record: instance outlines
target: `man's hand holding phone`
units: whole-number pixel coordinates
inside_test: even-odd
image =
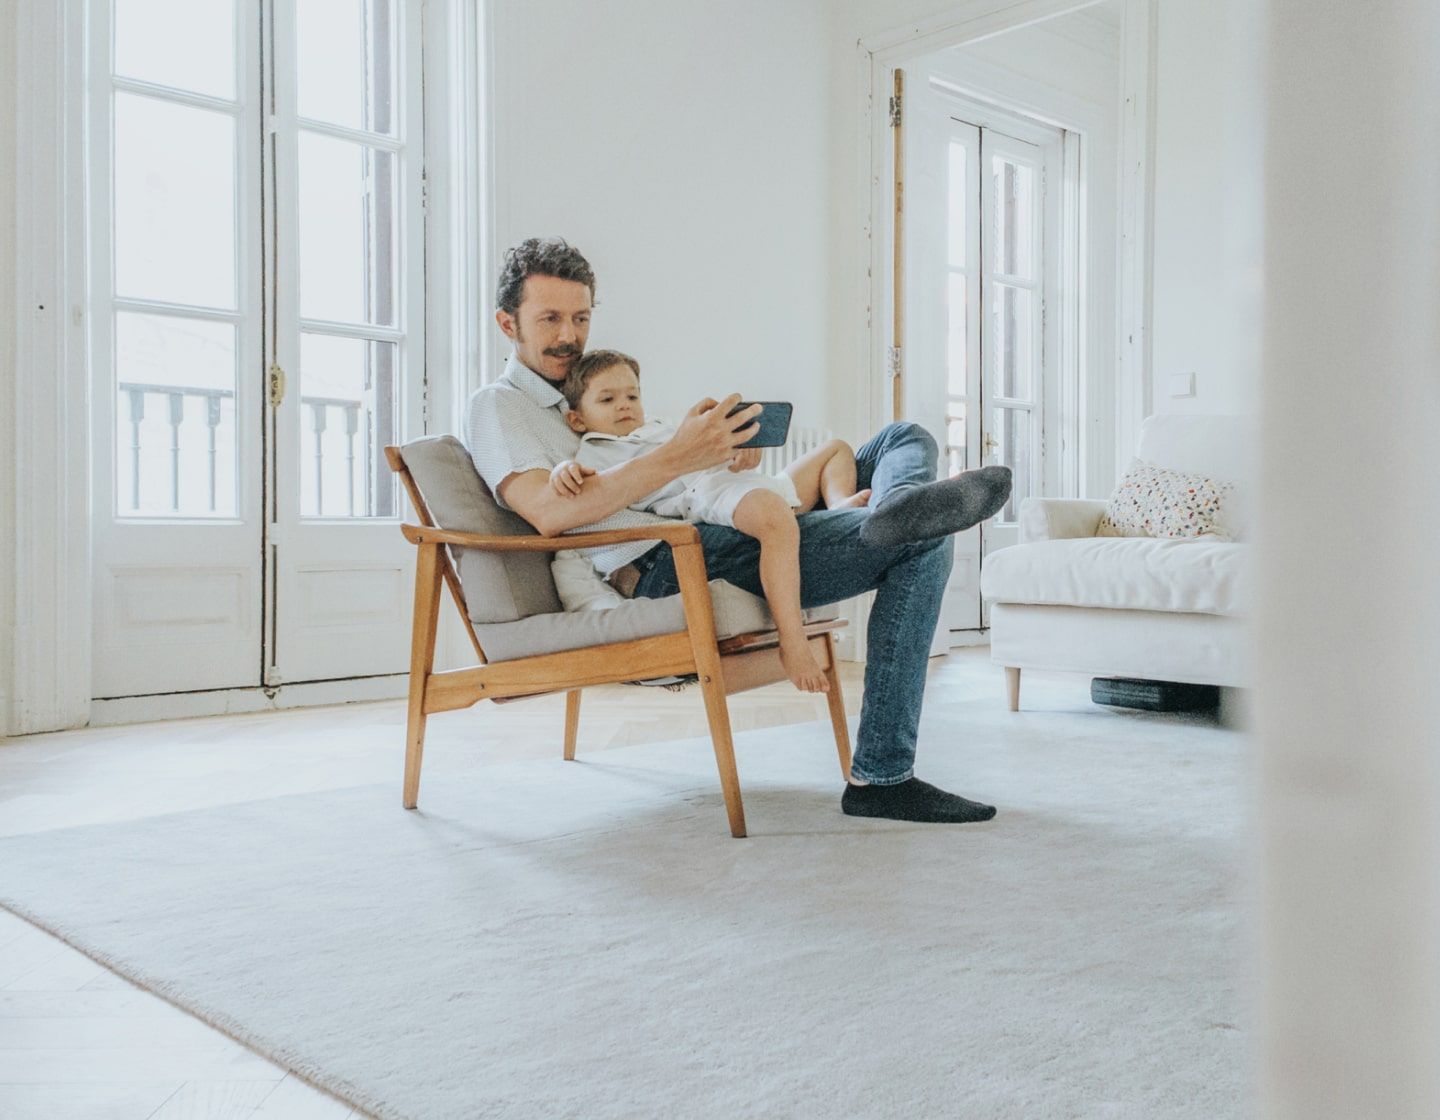
[[[678,469],[677,474],[706,469],[732,460],[738,447],[749,440],[759,429],[756,420],[762,410],[760,405],[754,404],[731,414],[742,401],[740,394],[732,394],[720,402],[710,398],[701,400],[687,412],[667,445]]]

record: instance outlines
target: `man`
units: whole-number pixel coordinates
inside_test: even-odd
[[[914,821],[965,823],[992,819],[996,809],[936,788],[912,776],[928,655],[952,561],[952,535],[995,514],[1010,496],[1010,471],[994,466],[936,482],[937,445],[920,425],[890,424],[856,452],[858,487],[872,489],[871,508],[820,510],[799,516],[802,605],[810,608],[877,590],[869,624],[865,695],[842,811],[851,815]],[[736,449],[753,434],[757,404],[730,417],[740,395],[700,401],[687,412],[670,441],[619,466],[586,475],[579,495],[561,497],[550,487],[550,469],[575,455],[578,438],[565,422],[560,386],[587,343],[595,288],[595,275],[583,256],[561,239],[530,239],[508,251],[497,288],[495,321],[515,346],[502,378],[474,393],[469,406],[467,441],[476,466],[500,505],[521,515],[542,534],[649,524],[662,519],[629,507],[681,475],[747,456]],[[599,550],[593,561],[623,595],[652,598],[675,594],[679,586],[669,545],[641,541]],[[709,577],[725,579],[759,596],[758,542],[731,527],[698,524]]]

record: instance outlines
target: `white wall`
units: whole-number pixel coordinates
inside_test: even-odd
[[[1254,413],[1258,404],[1263,132],[1257,21],[1259,5],[1242,0],[1159,0],[1156,77],[1153,258],[1152,403],[1156,412]],[[1172,376],[1195,373],[1195,396],[1173,397]]]
[[[16,91],[15,87],[18,4],[0,2],[0,464],[13,465],[15,444],[13,405],[16,354],[14,349],[16,298],[15,275],[15,194],[13,176],[16,143],[15,124]],[[0,533],[0,594],[0,737],[9,726],[9,700],[12,683],[14,620],[14,544],[9,533]],[[4,485],[0,485],[0,526],[14,526],[14,487],[19,471],[7,468]]]
[[[959,59],[972,59],[997,67],[1071,97],[1076,97],[1114,109],[1119,90],[1118,75],[1120,47],[1118,26],[1113,30],[1091,20],[1089,12],[1072,13],[942,52],[943,56]],[[1118,8],[1118,3],[1113,0],[1106,8]]]
[[[794,400],[797,425],[824,425],[831,355],[827,346],[827,215],[832,204],[827,173],[826,58],[821,0],[739,0],[721,5],[674,4],[668,0],[616,0],[598,5],[562,0],[502,0],[493,11],[494,118],[496,131],[496,243],[500,249],[530,235],[563,235],[583,250],[597,271],[599,303],[590,344],[620,348],[641,360],[650,411],[673,417],[701,396],[737,391],[751,398]]]
[[[1263,477],[1257,608],[1261,656],[1257,684],[1261,971],[1261,1116],[1268,1118],[1355,1117],[1428,1120],[1440,1115],[1440,728],[1434,693],[1440,630],[1440,475],[1430,460],[1440,422],[1440,212],[1440,150],[1426,139],[1440,134],[1440,10],[1432,0],[1316,5],[1307,0],[1271,0],[1266,44],[1268,107]]]

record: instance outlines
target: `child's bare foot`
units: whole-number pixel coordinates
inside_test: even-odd
[[[792,644],[782,640],[780,644],[780,658],[788,677],[799,691],[827,693],[829,689],[828,680],[809,648],[808,643],[802,638]]]
[[[839,501],[828,508],[860,508],[868,505],[871,495],[871,490],[867,488],[859,491],[850,497]]]

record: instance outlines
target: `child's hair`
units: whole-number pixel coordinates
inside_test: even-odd
[[[568,373],[561,390],[570,409],[577,410],[589,381],[599,373],[613,366],[622,364],[630,367],[639,379],[640,367],[636,359],[619,351],[606,349],[598,349],[587,352],[576,361]]]

